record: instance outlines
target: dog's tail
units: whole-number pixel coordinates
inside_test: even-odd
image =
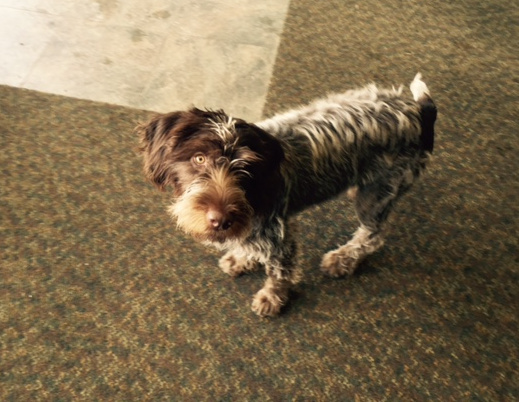
[[[418,73],[410,85],[410,89],[413,95],[414,100],[420,105],[421,125],[422,130],[421,137],[421,141],[424,151],[432,153],[434,146],[434,126],[437,115],[437,108],[431,96],[428,88],[424,81],[422,81],[422,75]]]

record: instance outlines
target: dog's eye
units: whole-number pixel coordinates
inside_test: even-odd
[[[193,156],[193,162],[197,165],[201,165],[205,164],[206,161],[206,157],[202,154],[197,154]]]

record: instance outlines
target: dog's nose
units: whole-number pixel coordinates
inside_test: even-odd
[[[207,218],[209,225],[215,230],[225,230],[229,229],[232,225],[232,220],[222,212],[217,210],[209,210],[207,213]]]

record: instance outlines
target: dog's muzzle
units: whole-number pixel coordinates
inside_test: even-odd
[[[209,226],[215,231],[225,231],[229,229],[233,224],[233,220],[232,216],[228,215],[223,212],[216,209],[209,209],[206,214],[206,216]]]

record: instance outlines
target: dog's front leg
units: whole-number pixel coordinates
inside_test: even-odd
[[[222,270],[224,272],[233,277],[237,277],[243,274],[250,272],[254,270],[259,266],[259,262],[253,258],[253,256],[249,255],[247,251],[239,248],[235,248],[225,254],[219,261],[219,266]]]
[[[254,296],[252,304],[252,310],[261,317],[269,316],[274,316],[279,314],[283,306],[287,303],[291,282],[288,280],[275,278],[274,276],[269,276],[266,281],[262,289],[259,290]]]
[[[296,244],[292,237],[292,233],[282,230],[286,227],[283,223],[278,232],[279,236],[275,236],[271,237],[267,247],[263,244],[262,251],[269,250],[268,254],[263,256],[264,260],[260,262],[264,264],[268,278],[264,284],[263,288],[258,291],[253,298],[252,309],[255,313],[261,316],[274,316],[279,314],[282,308],[288,302],[290,288],[300,280],[301,274],[295,260],[296,254]]]

